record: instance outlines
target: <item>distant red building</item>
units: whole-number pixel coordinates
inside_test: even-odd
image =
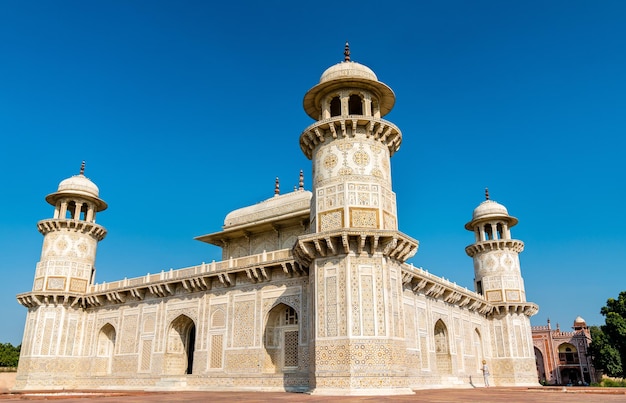
[[[589,348],[591,341],[591,335],[584,319],[579,316],[575,320],[573,326],[574,331],[562,332],[558,324],[555,330],[551,329],[550,319],[546,326],[532,326],[532,335],[539,382],[554,385],[572,385],[589,384],[597,381],[597,375],[592,363]]]

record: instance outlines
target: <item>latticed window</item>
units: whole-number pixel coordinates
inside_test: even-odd
[[[296,325],[298,324],[298,320],[297,315],[294,309],[290,307],[289,307],[285,309],[284,314],[284,321],[283,325]]]

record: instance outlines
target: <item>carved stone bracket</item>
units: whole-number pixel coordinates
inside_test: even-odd
[[[293,249],[293,255],[300,264],[308,267],[314,259],[351,253],[358,255],[365,253],[372,255],[378,253],[401,262],[414,254],[418,248],[418,242],[402,233],[394,230],[374,230],[364,231],[347,229],[345,230],[336,230],[301,236]]]

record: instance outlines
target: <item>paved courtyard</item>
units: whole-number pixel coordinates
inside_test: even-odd
[[[577,388],[549,387],[545,388],[493,388],[424,390],[416,391],[415,395],[351,397],[323,396],[312,396],[304,394],[286,393],[228,392],[67,392],[52,393],[48,392],[21,394],[1,393],[0,398],[3,402],[22,401],[52,400],[65,403],[108,402],[142,403],[147,402],[186,402],[190,403],[221,402],[366,402],[430,402],[434,403],[457,402],[502,402],[515,403],[520,402],[553,403],[626,402],[626,388]]]

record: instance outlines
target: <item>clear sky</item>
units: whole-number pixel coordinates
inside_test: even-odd
[[[297,185],[299,169],[305,170],[305,188],[310,189],[311,164],[298,148],[299,133],[313,121],[302,110],[302,99],[326,68],[342,60],[344,41],[351,43],[352,60],[369,66],[397,94],[396,106],[386,118],[403,130],[402,148],[392,159],[393,187],[397,194],[400,230],[419,240],[421,247],[411,263],[473,289],[473,263],[463,250],[475,238],[464,227],[489,186],[491,198],[505,205],[519,221],[511,236],[526,243],[520,260],[528,298],[541,307],[532,324],[543,325],[548,318],[569,330],[576,315],[582,315],[590,325],[604,323],[599,311],[607,299],[626,289],[625,173],[626,122],[626,1],[363,1],[359,2],[241,1],[0,1],[0,212],[0,342],[20,343],[26,312],[15,300],[15,294],[30,291],[43,239],[36,229],[36,221],[52,217],[53,208],[43,200],[65,178],[78,173],[82,159],[86,161],[86,176],[95,181],[109,207],[97,219],[109,232],[98,248],[96,281],[109,281],[219,260],[219,248],[192,240],[196,236],[220,230],[227,212],[272,197],[276,175],[284,192]]]

